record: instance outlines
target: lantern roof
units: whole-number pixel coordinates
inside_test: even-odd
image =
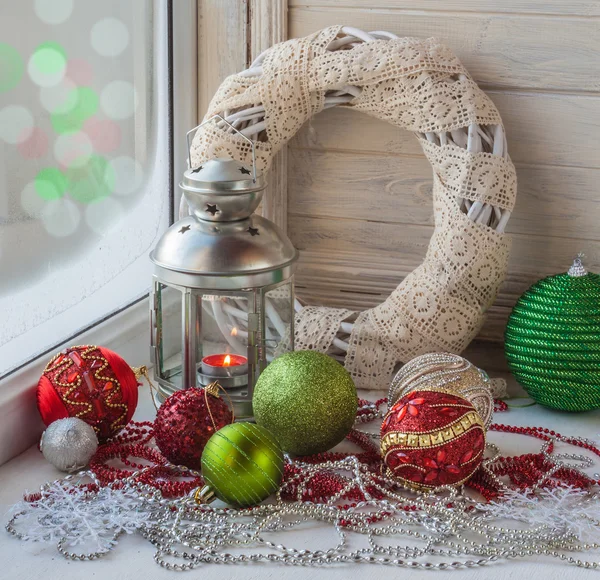
[[[252,215],[247,219],[229,222],[211,222],[199,219],[195,216],[189,216],[173,224],[163,235],[149,257],[159,269],[159,276],[169,282],[178,283],[184,286],[229,289],[253,288],[282,281],[292,274],[298,253],[288,238],[276,225],[259,215]],[[184,274],[186,277],[174,277],[174,274]]]
[[[286,235],[272,222],[253,213],[260,203],[266,183],[261,174],[237,161],[229,159],[213,159],[185,172],[181,187],[192,214],[172,225],[161,237],[150,257],[157,267],[157,276],[168,283],[197,288],[236,290],[266,286],[285,280],[291,276],[298,253]]]

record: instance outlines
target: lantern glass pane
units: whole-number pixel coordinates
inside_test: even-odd
[[[157,350],[156,355],[159,380],[168,382],[177,388],[181,388],[182,352],[182,293],[175,288],[156,282],[155,287],[156,321],[155,340]]]
[[[198,306],[197,310],[198,330],[197,342],[199,355],[198,360],[199,386],[206,385],[216,380],[224,387],[231,391],[231,395],[242,395],[247,392],[249,371],[251,374],[254,363],[253,358],[249,353],[249,347],[255,343],[256,325],[254,311],[254,292],[249,292],[232,293],[198,294]]]
[[[261,342],[262,358],[263,365],[270,363],[273,359],[293,349],[293,322],[294,318],[293,299],[293,284],[291,279],[282,284],[264,291],[264,338]]]

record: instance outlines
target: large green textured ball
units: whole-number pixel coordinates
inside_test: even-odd
[[[579,258],[568,273],[548,277],[538,282],[525,292],[518,301],[508,321],[505,336],[505,350],[510,369],[518,381],[535,401],[546,406],[567,411],[584,411],[600,407],[600,276],[584,271]]]
[[[265,428],[258,425],[247,423],[233,423],[222,428],[212,435],[205,447],[201,458],[202,472],[205,482],[214,492],[217,498],[230,505],[240,507],[256,505],[278,490],[283,476],[283,453],[274,435]]]
[[[298,455],[308,455],[328,450],[344,439],[353,426],[357,410],[358,402],[355,386],[349,374],[340,363],[325,355],[314,351],[297,351],[283,355],[271,362],[258,379],[253,396],[253,408],[257,423],[267,428],[274,434],[285,451]]]

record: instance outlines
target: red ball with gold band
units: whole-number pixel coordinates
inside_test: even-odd
[[[457,486],[468,480],[481,465],[485,448],[485,429],[481,417],[468,400],[455,394],[437,391],[413,391],[396,402],[390,409],[383,420],[381,430],[381,453],[387,468],[388,474],[407,487],[421,491],[429,491],[444,486]]]

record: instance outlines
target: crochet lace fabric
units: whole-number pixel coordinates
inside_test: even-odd
[[[266,171],[278,149],[290,139],[309,118],[323,108],[326,94],[352,85],[363,90],[348,106],[416,133],[433,170],[434,231],[424,262],[401,282],[394,292],[379,306],[359,313],[330,308],[307,307],[297,315],[297,346],[328,352],[341,320],[355,320],[345,364],[359,388],[387,388],[395,365],[432,350],[460,353],[477,334],[505,276],[510,245],[508,237],[469,219],[459,208],[462,199],[491,204],[497,208],[512,210],[516,194],[516,173],[510,159],[487,153],[472,153],[455,145],[435,145],[422,136],[428,132],[447,132],[473,125],[502,125],[502,121],[493,103],[478,87],[453,53],[434,39],[422,40],[410,38],[377,40],[336,51],[327,48],[340,33],[341,26],[333,26],[301,39],[287,41],[270,48],[263,62],[261,75],[252,77],[233,75],[225,80],[213,98],[205,118],[262,105],[265,110],[265,137],[256,142],[257,167]],[[227,157],[250,164],[252,147],[222,124],[210,123],[200,129],[193,140],[191,157],[194,167],[211,158]]]

